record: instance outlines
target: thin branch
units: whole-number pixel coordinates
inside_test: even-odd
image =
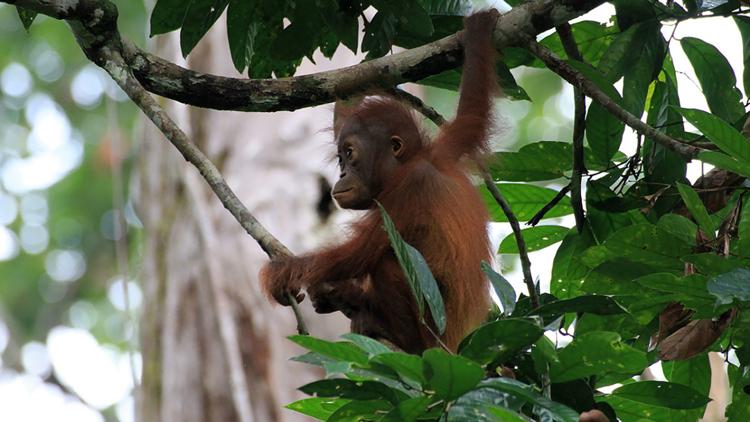
[[[545,47],[540,45],[534,40],[529,40],[526,44],[527,49],[546,64],[548,68],[576,87],[580,88],[584,93],[610,112],[614,116],[639,133],[652,139],[666,148],[675,152],[688,161],[696,157],[701,149],[675,139],[653,128],[617,104],[592,82],[582,74]]]
[[[519,222],[507,201],[504,198],[487,171],[482,171],[485,185],[506,216],[514,234],[519,251],[524,281],[526,285],[531,303],[533,309],[539,308],[540,304],[539,296],[535,285],[533,281],[531,270],[531,263],[527,252],[527,248],[521,230]]]
[[[571,189],[571,185],[570,184],[563,187],[555,196],[555,197],[542,207],[526,224],[532,226],[536,226],[545,215],[556,205],[560,202]]]
[[[186,135],[174,122],[163,109],[140,84],[130,71],[121,55],[107,46],[103,46],[99,51],[99,55],[104,68],[121,88],[178,150],[186,160],[196,167],[224,206],[235,218],[250,236],[254,238],[265,252],[272,258],[292,255],[288,248],[265,229],[249,211],[230,188],[217,168],[194,144],[190,142]],[[288,295],[298,324],[297,330],[301,334],[308,334],[307,328],[294,297]]]
[[[400,88],[396,87],[388,91],[391,94],[402,101],[406,102],[438,126],[442,126],[446,121],[444,117],[432,107],[426,104],[418,97]]]
[[[582,232],[585,219],[585,212],[583,207],[582,192],[582,175],[587,172],[584,161],[584,150],[583,141],[585,129],[586,106],[584,95],[580,88],[574,86],[574,117],[573,138],[572,142],[573,148],[573,158],[572,173],[570,185],[571,195],[571,202],[578,232]],[[583,62],[583,58],[580,53],[576,44],[569,22],[557,27],[557,31],[561,39],[562,44],[569,58]]]

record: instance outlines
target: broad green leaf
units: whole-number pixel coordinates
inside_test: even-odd
[[[376,340],[366,336],[354,333],[347,333],[341,337],[350,341],[369,354],[374,355],[391,352],[392,350],[382,343]]]
[[[456,355],[452,355],[440,349],[429,349],[423,353],[424,369],[424,374],[428,388],[434,391],[436,397],[448,401],[456,399],[476,386],[484,375],[484,370],[476,363],[464,357]]]
[[[527,221],[533,217],[538,211],[552,200],[558,194],[555,190],[527,184],[516,184],[496,183],[497,187],[511,207],[519,221]],[[480,191],[483,198],[488,207],[492,221],[499,222],[508,222],[507,218],[497,204],[493,197],[485,187],[481,187]],[[572,214],[572,209],[569,198],[565,197],[548,212],[545,214],[545,218],[552,218]]]
[[[672,270],[681,271],[684,265],[680,258],[690,253],[691,245],[684,242],[679,238],[653,225],[644,223],[631,225],[619,230],[611,235],[600,247],[588,249],[582,256],[582,262],[592,268],[599,266],[603,262],[611,260],[624,260],[629,262],[651,266],[667,271]]]
[[[386,54],[391,48],[396,32],[396,26],[398,19],[395,15],[385,10],[379,12],[365,25],[364,36],[361,45],[361,50],[367,53],[367,58],[370,59],[380,57]]]
[[[33,22],[37,15],[37,12],[31,11],[27,9],[17,6],[16,8],[17,14],[25,30],[28,31]]]
[[[676,75],[669,54],[663,61],[663,71],[661,80],[655,82],[653,91],[651,94],[647,118],[647,123],[658,130],[674,137],[679,137],[684,130],[682,119],[672,106],[679,106],[680,102],[677,90],[677,85]],[[656,195],[663,186],[686,181],[685,177],[687,165],[686,161],[676,153],[649,138],[645,138],[642,155],[643,159],[644,179],[648,188],[647,194]],[[654,208],[657,213],[663,213],[671,210],[677,200],[676,195],[666,195],[662,194],[657,196]]]
[[[556,346],[550,339],[545,336],[541,336],[533,346],[531,354],[534,364],[534,369],[539,373],[543,373],[548,371],[548,365],[552,362],[559,362],[559,358],[557,357]]]
[[[480,388],[492,388],[526,400],[534,406],[534,413],[542,418],[539,420],[552,420],[564,422],[578,422],[578,412],[562,404],[554,402],[535,392],[532,387],[516,380],[502,377],[504,378],[494,378],[485,380],[480,383]]]
[[[490,281],[494,291],[498,297],[503,310],[503,315],[509,316],[514,310],[516,302],[516,292],[510,283],[501,275],[493,270],[489,264],[484,261],[482,261],[480,265],[484,273],[486,274]]]
[[[255,9],[255,3],[250,1],[242,0],[230,0],[227,10],[227,34],[230,51],[233,63],[237,72],[243,72],[247,66],[247,62],[252,59],[253,54],[252,47],[252,38],[254,34],[249,33],[250,27],[250,23],[253,18],[253,13]],[[247,50],[249,41],[251,49]]]
[[[698,272],[710,276],[717,276],[731,271],[740,267],[750,267],[750,261],[742,258],[729,256],[723,256],[712,253],[701,253],[697,254],[693,254],[683,257],[684,261],[693,265]]]
[[[609,45],[617,35],[619,31],[617,27],[599,22],[585,20],[571,24],[572,34],[584,62],[595,65],[606,58],[606,52]],[[554,32],[543,39],[540,44],[546,47],[558,56],[567,56],[558,33]],[[538,59],[531,65],[535,67],[543,67],[543,64]]]
[[[573,298],[562,300],[558,300],[545,304],[529,313],[533,315],[552,316],[568,313],[591,313],[601,315],[614,315],[628,312],[611,297],[600,295],[584,295]]]
[[[497,61],[496,68],[497,79],[503,95],[513,100],[531,100],[524,89],[519,86],[505,63]],[[422,85],[455,91],[459,90],[462,75],[460,69],[451,69],[438,74],[429,76],[416,82]]]
[[[381,364],[393,370],[402,377],[416,381],[421,384],[425,384],[425,379],[423,373],[423,361],[419,356],[398,352],[391,352],[387,353],[382,353],[375,356],[371,359],[372,362]]]
[[[424,6],[426,11],[431,15],[461,16],[466,16],[471,12],[472,6],[471,0],[421,0],[420,3]]]
[[[406,395],[391,389],[384,384],[374,381],[354,381],[347,379],[337,378],[335,379],[327,379],[315,381],[300,387],[299,390],[311,396],[326,397],[333,397],[356,400],[387,400],[395,405]]]
[[[730,304],[736,301],[746,302],[750,301],[750,270],[743,268],[737,268],[731,271],[712,278],[708,281],[707,288],[709,293],[717,297],[718,304]]]
[[[383,400],[376,400],[360,401],[358,400],[349,402],[338,409],[328,417],[327,422],[344,422],[364,420],[374,420],[381,415],[390,411],[393,409],[393,405],[387,401]]]
[[[398,10],[399,14],[397,16],[399,20],[399,25],[410,29],[408,30],[421,36],[429,36],[435,31],[430,16],[423,6],[419,1],[409,1],[407,2],[402,2],[402,7]]]
[[[550,368],[550,377],[553,383],[564,382],[594,375],[600,376],[610,372],[621,374],[637,374],[649,365],[646,354],[622,342],[619,333],[602,331],[599,332],[589,332],[578,336],[566,347],[558,351],[559,363],[551,363]]]
[[[327,420],[333,413],[343,406],[351,402],[350,400],[333,398],[308,398],[296,401],[285,406],[287,408],[323,421]]]
[[[490,363],[501,363],[513,356],[518,352],[531,346],[543,333],[542,328],[529,320],[517,319],[504,319],[484,324],[478,328],[463,340],[459,346],[459,354],[483,365]]]
[[[643,403],[675,409],[690,409],[705,406],[710,400],[708,397],[687,386],[674,383],[659,381],[641,381],[621,386],[611,393],[616,396]]]
[[[622,105],[622,97],[612,84],[602,72],[588,64],[572,60],[568,60],[568,64],[580,72],[588,79],[597,85],[598,88],[602,90],[605,94],[615,102]]]
[[[623,87],[623,102],[625,109],[637,117],[642,116],[644,110],[649,87],[661,70],[664,59],[667,52],[667,44],[660,30],[662,25],[652,22],[647,22],[638,25],[643,27],[642,34],[643,43],[634,61],[624,72]]]
[[[313,337],[300,335],[289,336],[290,340],[303,347],[309,350],[320,354],[324,356],[335,360],[355,363],[361,365],[367,365],[368,361],[368,355],[353,344],[346,342],[331,342]]]
[[[707,101],[712,112],[719,117],[730,122],[736,122],[744,113],[744,109],[741,103],[741,92],[737,89],[735,74],[727,60],[716,47],[700,39],[691,37],[684,37],[679,41],[695,72]]]
[[[419,396],[407,399],[401,402],[391,411],[381,419],[378,419],[379,422],[410,422],[414,421],[418,418],[427,414],[427,409],[432,401],[432,398],[428,396]]]
[[[157,0],[150,18],[150,36],[166,33],[172,31],[181,27],[187,10],[192,1],[178,0]]]
[[[186,57],[224,11],[230,0],[191,0],[185,12],[181,26],[180,37],[180,45],[183,57]]]
[[[746,93],[750,93],[750,17],[746,16],[734,16],[733,18],[740,32],[743,43],[743,85]]]
[[[671,293],[678,293],[705,299],[711,299],[706,289],[707,283],[707,279],[703,276],[698,274],[686,276],[678,276],[671,273],[661,272],[657,272],[634,279],[635,282],[644,287],[662,292]]]
[[[499,152],[494,154],[490,162],[489,169],[494,179],[514,182],[550,180],[563,177],[566,171],[572,171],[572,144],[563,142],[536,142],[524,146],[516,152]]]
[[[662,361],[662,369],[668,381],[684,385],[692,388],[701,394],[708,396],[711,382],[711,370],[707,353],[704,353],[687,360],[679,360],[666,362]]]
[[[547,225],[541,225],[521,230],[525,242],[527,252],[537,251],[562,241],[569,229],[563,226]],[[509,234],[501,243],[499,247],[498,253],[505,254],[514,254],[519,253],[517,242],[514,234]]]
[[[641,51],[644,41],[641,31],[644,26],[640,24],[636,24],[619,33],[610,43],[606,52],[602,57],[598,65],[598,69],[605,77],[609,81],[613,83],[621,78],[624,74],[626,69],[632,65],[636,60]]]
[[[720,152],[712,151],[701,151],[698,155],[698,159],[704,162],[711,164],[715,166],[741,175],[750,178],[750,162],[742,162],[729,155]]]
[[[592,232],[587,223],[584,227],[583,233],[579,234],[575,228],[569,230],[558,249],[553,261],[550,288],[551,293],[557,297],[563,299],[571,298],[577,296],[583,277],[591,270],[581,262],[581,258],[582,252],[594,244],[594,240],[590,232]]]
[[[619,149],[624,131],[624,123],[618,119],[598,103],[593,103],[589,109],[586,118],[586,138],[596,160],[601,163],[608,163]]]
[[[398,261],[408,280],[419,306],[420,317],[423,318],[424,313],[422,296],[426,300],[432,317],[439,334],[445,333],[446,321],[445,308],[437,282],[431,272],[422,254],[416,249],[404,241],[396,229],[394,224],[383,207],[379,205],[385,228]]]
[[[481,388],[473,390],[462,396],[457,400],[451,406],[447,414],[447,421],[466,422],[530,422],[532,420],[516,412],[527,399],[517,398],[499,390],[490,388]]]
[[[678,182],[677,187],[683,200],[705,235],[710,239],[715,239],[715,228],[706,208],[697,193],[690,186]]]
[[[634,401],[617,396],[611,395],[602,398],[603,401],[611,406],[616,411],[617,417],[624,421],[652,422],[673,421],[680,421],[691,422],[699,420],[703,414],[697,415],[691,414],[695,411],[670,409],[665,407],[656,406]]]
[[[693,109],[675,108],[681,114],[692,124],[701,131],[706,138],[715,144],[723,151],[738,160],[746,164],[750,164],[750,142],[739,132],[723,119],[701,110]]]
[[[695,242],[697,230],[697,225],[685,217],[677,214],[665,214],[658,221],[657,226],[661,229],[679,238],[687,244],[691,244]]]

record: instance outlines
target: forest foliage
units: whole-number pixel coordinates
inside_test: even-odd
[[[750,11],[737,0],[686,1],[614,0],[616,14],[606,22],[582,20],[570,25],[583,61],[566,60],[618,105],[670,137],[703,148],[697,159],[717,168],[695,183],[688,181],[686,158],[648,137],[639,137],[635,155],[620,152],[626,125],[600,103],[592,102],[585,116],[584,170],[574,168],[574,148],[570,138],[530,142],[517,151],[494,153],[490,167],[491,175],[521,222],[568,216],[575,209],[568,192],[572,173],[584,171],[586,219],[581,226],[534,225],[521,232],[530,251],[560,243],[554,260],[550,292],[540,294],[540,307],[532,306],[528,291],[517,294],[503,276],[484,266],[501,306],[490,320],[466,336],[455,355],[437,347],[418,356],[394,351],[374,340],[350,333],[335,343],[308,336],[294,336],[290,339],[310,351],[294,360],[324,368],[327,377],[301,387],[310,396],[286,407],[326,421],[371,420],[527,421],[531,420],[577,421],[579,413],[597,407],[613,420],[697,421],[707,406],[711,375],[708,352],[722,352],[726,358],[733,400],[725,412],[730,420],[745,420],[750,411],[750,206],[746,179],[750,177],[750,142],[744,133],[750,86]],[[151,18],[151,35],[179,30],[182,55],[187,55],[226,9],[229,47],[235,68],[254,78],[292,76],[304,57],[312,60],[315,50],[330,58],[340,45],[373,59],[387,54],[395,47],[414,48],[460,30],[471,3],[459,0],[318,0],[312,1],[158,0]],[[741,82],[720,50],[699,38],[665,36],[664,26],[707,16],[724,16],[727,25],[736,25],[744,41],[744,72]],[[430,309],[428,324],[444,328],[445,318],[436,283],[418,252],[402,241],[391,225],[385,224],[422,310]],[[520,66],[544,69],[544,63],[522,47],[504,48],[497,69],[504,90],[511,100],[532,101],[509,71]],[[685,51],[708,105],[708,110],[683,108],[680,103],[678,80],[671,53],[676,43]],[[423,84],[457,91],[461,71],[452,70],[419,81]],[[562,37],[554,31],[539,43],[560,57],[567,57]],[[480,187],[494,222],[508,221],[485,187]],[[639,375],[659,361],[667,380],[645,380]],[[498,253],[519,253],[519,246],[511,235],[501,243]],[[562,195],[549,184],[568,186]],[[555,344],[546,333],[568,340]],[[376,12],[368,18],[362,13],[371,6]],[[21,16],[30,24],[34,16]],[[506,1],[516,7],[521,1]]]

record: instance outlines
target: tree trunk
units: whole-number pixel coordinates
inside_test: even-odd
[[[195,169],[191,167],[148,121],[140,149],[134,189],[139,215],[145,227],[142,277],[144,300],[140,326],[143,367],[142,384],[136,399],[138,421],[254,421],[299,420],[304,419],[282,406],[302,396],[295,389],[323,374],[310,367],[287,359],[302,352],[284,337],[297,333],[291,309],[272,305],[260,292],[256,273],[267,257],[212,194]],[[164,101],[169,112],[191,139],[210,157],[251,212],[275,235],[296,253],[309,249],[321,238],[311,234],[325,228],[317,208],[326,189],[321,187],[321,176],[329,180],[335,169],[327,163],[329,133],[320,130],[331,124],[330,106],[291,113],[256,114],[209,111]],[[218,23],[190,56],[188,66],[201,71],[234,76],[222,23]],[[306,302],[303,308],[311,332],[316,336],[334,338],[347,330],[343,317],[316,316]],[[176,62],[180,58],[175,34],[158,38],[155,53]]]

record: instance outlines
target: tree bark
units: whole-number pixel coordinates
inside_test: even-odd
[[[303,417],[283,409],[283,405],[302,397],[296,388],[323,375],[310,366],[291,362],[287,359],[302,352],[284,337],[296,333],[294,316],[288,308],[274,307],[260,292],[256,273],[267,257],[222,206],[198,175],[150,123],[146,121],[135,181],[139,215],[144,225],[143,274],[144,304],[141,322],[141,343],[143,362],[143,379],[136,401],[138,421],[302,421]],[[289,113],[230,113],[191,108],[164,100],[167,110],[198,147],[210,157],[251,212],[287,246],[299,253],[320,243],[314,232],[327,232],[315,208],[323,195],[320,176],[330,180],[335,169],[327,163],[329,133],[321,129],[331,124],[329,106]],[[236,77],[226,47],[223,24],[218,24],[190,57],[189,68]],[[306,301],[303,310],[311,332],[318,337],[334,338],[348,329],[343,317],[316,316]],[[158,38],[155,48],[158,55],[179,61],[179,48],[175,35]]]

